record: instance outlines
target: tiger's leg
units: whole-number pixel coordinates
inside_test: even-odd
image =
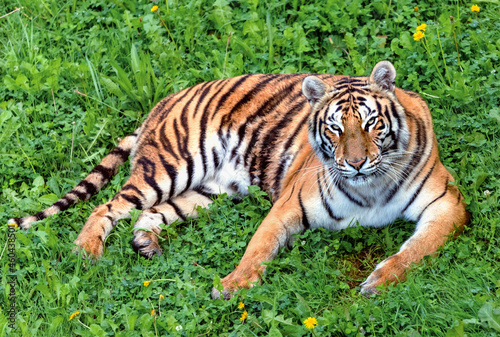
[[[240,262],[234,271],[221,280],[223,287],[222,297],[218,290],[213,287],[212,296],[215,299],[222,298],[227,300],[232,297],[234,292],[239,288],[246,288],[251,287],[253,282],[259,281],[261,276],[265,270],[265,266],[260,263],[272,260],[277,254],[280,248],[288,243],[292,234],[296,234],[304,230],[304,216],[299,203],[296,197],[287,194],[279,199],[278,199],[253,236]]]
[[[196,206],[207,207],[212,201],[208,194],[199,191],[189,190],[172,199],[157,206],[152,207],[144,211],[139,217],[134,226],[134,238],[132,243],[135,251],[139,252],[139,254],[148,258],[152,258],[154,254],[161,255],[162,250],[159,245],[158,238],[161,231],[160,224],[168,225],[179,219],[186,220],[186,217],[197,217]]]
[[[104,241],[116,224],[119,219],[130,218],[129,212],[135,208],[140,210],[150,208],[157,200],[155,189],[145,182],[141,174],[133,173],[127,182],[115,196],[108,202],[95,208],[86,222],[74,243],[79,246],[74,250],[79,251],[85,251],[94,258],[99,258],[103,252]]]
[[[405,279],[405,271],[414,263],[420,262],[424,256],[435,253],[446,241],[448,236],[456,230],[460,231],[469,222],[469,216],[464,204],[460,193],[457,187],[449,184],[446,179],[446,185],[442,194],[435,197],[426,205],[418,205],[418,199],[414,208],[408,208],[410,218],[412,211],[415,218],[418,218],[416,229],[413,235],[403,244],[398,253],[394,254],[377,265],[376,268],[361,285],[361,292],[365,294],[371,294],[378,293],[377,286],[386,283],[398,282]]]

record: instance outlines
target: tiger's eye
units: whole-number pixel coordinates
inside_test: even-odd
[[[341,129],[338,125],[334,124],[333,124],[329,126],[331,130],[338,133],[339,134],[341,134],[342,130]]]
[[[373,117],[369,119],[366,125],[369,126],[373,125],[375,123],[376,119],[376,117]]]

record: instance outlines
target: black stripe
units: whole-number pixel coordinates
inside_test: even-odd
[[[103,180],[107,181],[111,180],[110,179],[114,174],[114,170],[111,168],[104,167],[103,165],[98,165],[92,169],[89,174],[99,173],[103,178]]]
[[[314,135],[315,139],[316,137],[320,131],[319,132],[320,126],[321,124],[322,126],[323,120],[318,116],[321,114],[325,114],[327,110],[327,107],[323,107],[325,108],[315,111],[315,112],[312,119],[312,123],[310,127],[312,127],[312,134]]]
[[[297,127],[291,135],[287,140],[287,141],[285,144],[284,148],[290,148],[291,144],[296,138],[297,136],[304,127],[304,126],[308,126],[307,119],[308,121],[309,115],[307,114],[305,114],[303,118],[299,123]]]
[[[169,195],[169,199],[173,197],[175,194],[175,187],[178,173],[176,167],[168,163],[163,156],[160,153],[159,157],[161,162],[167,173],[168,174],[171,181],[171,185]]]
[[[47,217],[44,213],[44,211],[41,211],[37,213],[36,212],[35,217],[38,219],[36,220],[41,220],[46,218]]]
[[[145,197],[141,190],[135,186],[131,184],[126,184],[121,188],[121,192],[129,190],[133,190],[134,191],[138,194],[143,198],[145,198]]]
[[[159,214],[161,216],[163,223],[163,224],[167,225],[169,224],[165,216],[162,212],[159,212],[156,208],[152,207],[147,211],[153,214]]]
[[[68,192],[68,194],[74,194],[78,199],[83,201],[87,200],[90,196],[87,192],[84,192],[76,190],[71,190],[73,191]]]
[[[163,122],[160,127],[159,132],[160,143],[161,143],[164,150],[171,155],[172,155],[178,162],[179,158],[175,152],[170,142],[166,136],[165,127],[166,129],[166,124],[167,123]]]
[[[302,218],[302,222],[304,226],[305,229],[310,229],[310,224],[307,216],[306,211],[302,202],[302,199],[299,191],[299,202],[303,216]]]
[[[157,200],[155,204],[161,203],[163,200],[163,192],[159,186],[156,180],[156,166],[154,162],[142,156],[137,162],[137,164],[142,165],[143,169],[143,175],[144,181],[152,187],[155,191],[157,195]]]
[[[169,223],[167,219],[164,214],[160,212],[159,214],[160,214],[162,218],[163,224],[168,225]]]
[[[214,163],[214,166],[216,169],[220,167],[221,161],[217,152],[215,148],[213,148],[212,151],[212,155]]]
[[[225,80],[220,80],[209,82],[206,83],[208,84],[201,89],[203,90],[201,93],[198,97],[198,101],[194,110],[193,116],[193,120],[195,118],[197,114],[200,110],[199,108],[201,104],[204,100],[206,95],[211,91],[213,85],[215,84],[216,86],[216,94],[220,91],[218,90],[220,86],[224,86],[225,84],[229,79],[223,79]],[[207,105],[210,104],[209,102]]]
[[[201,90],[202,90],[206,87],[209,90],[213,84],[213,82],[207,82],[199,86],[197,86],[198,88],[194,94],[193,92],[193,94],[183,108],[180,115],[181,120],[181,124],[187,137],[188,137],[188,113],[190,110],[190,106],[197,97],[200,101],[202,98],[199,94]]]
[[[362,76],[345,76],[337,81],[334,85],[338,85],[348,83],[355,85],[364,85],[366,84],[366,80],[361,80]]]
[[[258,148],[255,146],[259,139],[260,132],[262,131],[264,126],[267,122],[265,120],[261,120],[259,124],[255,127],[249,142],[246,148],[244,156],[243,156],[245,164],[247,165],[251,155],[254,154],[251,159],[250,171],[254,170],[255,168],[255,164],[257,160],[256,156],[260,154],[259,152],[255,153],[256,149],[258,152]]]
[[[139,210],[142,210],[143,208],[142,202],[140,200],[137,196],[133,196],[121,193],[118,195],[130,203],[134,204],[135,208]]]
[[[398,137],[399,139],[399,135],[401,124],[401,120],[394,102],[391,99],[390,102],[391,116],[392,116],[396,119],[397,125],[396,124],[397,133],[395,137],[395,141]],[[391,132],[392,130],[392,120],[391,122]]]
[[[193,189],[193,190],[199,194],[206,197],[210,199],[216,199],[218,196],[218,194],[211,193],[205,190],[203,186],[200,186]]]
[[[293,195],[296,184],[294,183],[293,182],[292,189],[287,200],[282,203],[285,204],[290,200]]]
[[[88,194],[93,195],[98,191],[98,187],[94,184],[86,180],[82,180],[77,186],[83,187],[86,190]]]
[[[184,215],[182,211],[172,200],[168,200],[166,203],[173,207],[174,210],[178,217],[184,221],[186,220],[186,218],[185,213]]]
[[[173,95],[168,96],[168,99],[165,99],[161,101],[157,104],[153,110],[154,110],[154,112],[158,111],[161,115],[160,120],[165,120],[166,116],[170,111],[174,111],[177,104],[179,104],[185,97],[189,95],[192,91],[197,89],[199,85],[198,85],[191,87]],[[164,109],[165,105],[171,102],[171,105],[169,109]],[[148,120],[152,121],[155,119],[151,118]],[[149,129],[151,128],[145,128],[145,130]]]
[[[336,183],[336,185],[341,192],[352,202],[357,205],[361,207],[368,207],[363,202],[358,200],[345,189],[342,182],[340,182]]]
[[[367,91],[359,88],[357,88],[351,85],[344,85],[340,86],[337,86],[334,88],[340,91],[344,90],[350,95],[352,95],[354,93],[361,95],[367,95],[368,93]],[[352,98],[356,99],[356,96],[349,97]]]
[[[183,137],[180,137],[177,131],[177,129],[176,124],[177,126],[176,120],[174,120],[174,127],[176,131],[176,137],[178,141],[178,149],[182,158],[186,161],[187,167],[187,179],[186,183],[185,188],[188,189],[191,187],[192,178],[194,170],[194,161],[190,152],[189,151],[188,146],[188,142],[189,140],[187,136]]]
[[[408,90],[404,90],[405,93],[415,98],[423,99],[422,98],[422,97],[416,93]]]
[[[111,151],[110,155],[114,155],[119,157],[122,161],[123,162],[125,162],[128,158],[130,154],[130,150],[126,150],[119,147],[117,147]]]
[[[336,221],[340,221],[344,219],[343,218],[335,215],[330,204],[327,200],[327,198],[324,193],[323,190],[319,172],[318,171],[317,178],[318,184],[323,207],[325,208],[327,212],[330,217],[331,218]],[[325,174],[325,172],[322,173]]]
[[[425,183],[430,176],[436,164],[436,162],[435,161],[433,165],[431,168],[424,178],[420,183],[420,184],[408,203],[404,208],[402,211],[403,214],[415,200],[420,193]]]
[[[52,205],[53,206],[59,208],[59,211],[63,211],[67,209],[73,204],[76,202],[72,202],[67,196],[65,196]],[[80,198],[78,198],[81,200],[84,200]]]
[[[444,191],[424,208],[417,218],[417,220],[415,221],[419,222],[422,216],[426,209],[430,206],[435,202],[445,196],[448,190],[448,185],[449,181],[447,178]]]

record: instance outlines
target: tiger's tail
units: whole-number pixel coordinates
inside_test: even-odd
[[[132,150],[136,143],[140,128],[132,134],[126,137],[106,156],[102,160],[99,165],[93,168],[91,172],[77,185],[63,197],[49,207],[35,214],[21,218],[13,218],[8,221],[8,225],[15,227],[19,226],[23,229],[28,229],[32,222],[44,219],[67,209],[80,201],[85,201],[95,194],[117,173],[119,166],[123,165],[128,158]]]

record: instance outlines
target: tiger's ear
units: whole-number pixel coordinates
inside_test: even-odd
[[[394,67],[391,62],[387,61],[379,61],[375,66],[372,72],[370,77],[370,81],[378,86],[384,90],[394,92],[395,86],[396,71]]]
[[[302,87],[302,91],[305,96],[308,100],[311,106],[312,106],[321,98],[325,95],[327,89],[327,85],[323,81],[317,77],[313,76],[308,76],[303,80]]]

